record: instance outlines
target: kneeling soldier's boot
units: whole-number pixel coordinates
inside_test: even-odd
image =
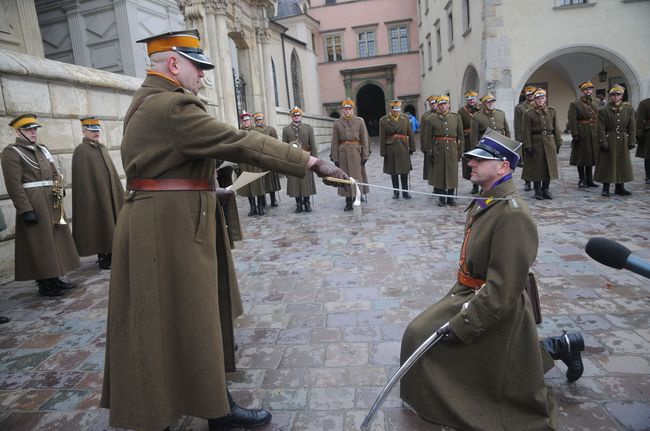
[[[345,212],[353,210],[352,203],[353,205],[353,198],[351,197],[346,197],[346,204],[344,210]]]
[[[573,382],[577,380],[582,376],[584,369],[583,363],[580,354],[584,349],[584,339],[580,333],[575,333],[567,334],[566,331],[563,335],[554,337],[549,337],[539,342],[542,346],[551,356],[555,360],[561,360],[566,364],[567,368],[566,376],[569,382]]]
[[[312,212],[312,210],[310,204],[310,197],[308,196],[304,196],[303,199],[304,212],[308,212],[306,213]]]
[[[295,213],[299,213],[303,212],[302,202],[302,198],[301,197],[297,197],[295,198],[296,202],[296,206]]]
[[[542,193],[541,182],[537,182],[537,181],[533,183],[535,192],[534,197],[538,200],[543,200],[544,198]]]
[[[271,413],[265,410],[251,409],[244,408],[236,404],[228,390],[227,389],[227,394],[230,407],[230,412],[228,415],[215,419],[208,419],[209,431],[216,431],[233,428],[254,428],[269,423],[272,417]]]
[[[255,199],[254,197],[248,197],[249,204],[250,206],[250,210],[248,214],[249,217],[256,215],[257,215],[257,210],[256,206]]]
[[[258,197],[257,198],[257,212],[260,216],[265,214],[265,209],[264,209],[266,205],[265,202],[265,198],[264,196],[260,196]]]

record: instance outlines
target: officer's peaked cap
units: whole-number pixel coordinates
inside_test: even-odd
[[[42,127],[37,121],[37,117],[32,113],[24,113],[14,118],[8,125],[16,129],[28,129]]]
[[[176,52],[189,59],[202,69],[207,70],[212,69],[215,67],[203,53],[201,48],[199,32],[195,29],[189,29],[191,30],[171,31],[138,40],[137,43],[146,43],[148,56],[158,52],[172,51]]]
[[[519,151],[522,144],[515,140],[500,134],[492,129],[488,128],[480,140],[475,148],[464,153],[462,156],[468,159],[477,158],[488,160],[494,160],[509,161],[510,167],[514,170],[517,166],[520,159]]]

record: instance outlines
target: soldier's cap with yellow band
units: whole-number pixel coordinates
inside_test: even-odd
[[[245,111],[243,111],[240,115],[240,120],[250,120],[252,116],[251,115],[249,112]]]
[[[20,129],[29,129],[42,127],[37,121],[37,117],[32,113],[24,113],[12,119],[8,126],[10,126],[17,130]]]
[[[536,92],[537,88],[533,86],[526,86],[524,90],[525,95],[528,95],[533,94]]]
[[[496,101],[496,100],[495,96],[489,93],[481,97],[480,101],[482,102],[480,103],[485,103],[489,102]]]
[[[253,113],[253,118],[255,121],[259,120],[263,120],[265,117],[263,113],[262,112],[258,112],[254,114]]]
[[[520,159],[519,151],[522,144],[515,140],[500,134],[492,129],[488,128],[474,149],[464,153],[463,158],[470,159],[476,158],[486,160],[494,160],[509,161],[510,168],[514,170],[517,166]]]
[[[341,107],[344,108],[354,108],[355,105],[353,100],[349,99],[346,99],[342,101]]]
[[[438,102],[438,97],[440,96],[432,95],[427,98],[429,104],[437,104]]]
[[[192,61],[200,68],[205,70],[209,70],[215,67],[203,53],[201,48],[199,32],[195,29],[188,29],[190,30],[170,31],[138,40],[137,43],[146,43],[148,56],[159,52],[172,51],[176,52]]]
[[[609,91],[609,94],[624,94],[625,90],[626,89],[622,86],[617,84],[618,85],[614,85]]]
[[[300,115],[302,115],[303,111],[297,106],[293,106],[295,107],[290,111],[290,115],[293,116],[297,114]]]
[[[535,91],[534,96],[536,98],[544,96],[544,98],[547,94],[547,92],[543,89],[540,88]]]
[[[590,81],[586,81],[578,85],[580,90],[584,90],[588,88],[594,88],[594,86],[592,82]]]
[[[390,106],[392,111],[401,111],[401,107],[402,103],[400,100],[395,99],[390,102]]]
[[[445,95],[441,95],[443,96],[438,96],[437,101],[438,104],[448,104],[450,101],[450,97]]]
[[[465,93],[465,96],[468,101],[469,100],[475,99],[478,97],[478,93],[472,90],[470,90]]]
[[[99,120],[94,117],[95,116],[89,116],[91,117],[86,117],[80,119],[82,127],[86,129],[86,130],[95,131],[101,131],[101,126]]]

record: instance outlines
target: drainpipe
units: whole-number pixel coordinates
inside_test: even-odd
[[[292,109],[292,106],[290,97],[289,84],[288,78],[286,61],[285,44],[285,36],[286,30],[281,33],[282,50],[283,58],[284,75],[285,79],[285,84],[289,109]]]

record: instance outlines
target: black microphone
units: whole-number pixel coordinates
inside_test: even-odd
[[[590,238],[586,245],[585,251],[589,256],[598,262],[607,266],[617,269],[626,269],[650,279],[650,264],[635,256],[631,252],[628,248],[612,240],[601,237]]]

